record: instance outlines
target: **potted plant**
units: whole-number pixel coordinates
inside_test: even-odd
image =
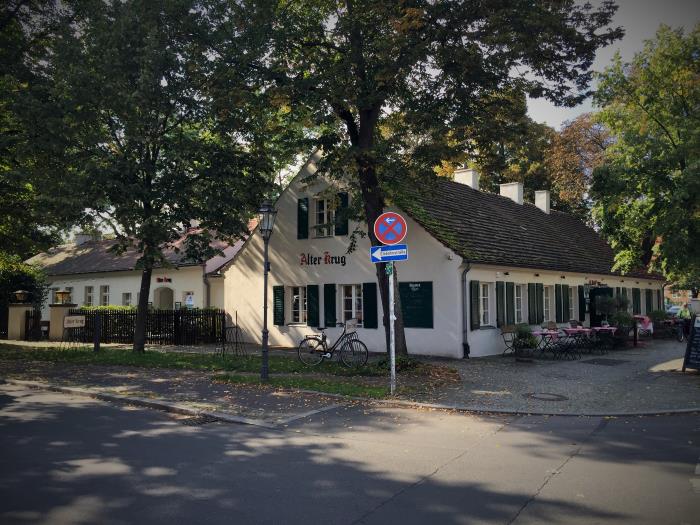
[[[531,327],[527,324],[523,323],[515,326],[515,337],[513,343],[514,352],[517,360],[531,360],[532,355],[537,347],[537,338],[533,335]]]
[[[630,330],[632,329],[634,320],[631,314],[625,309],[623,310],[618,310],[613,314],[611,318],[613,325],[617,327],[614,337],[614,342],[615,346],[624,346],[624,345],[628,339]]]

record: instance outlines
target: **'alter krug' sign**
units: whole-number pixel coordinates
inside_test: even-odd
[[[322,256],[316,256],[310,253],[302,253],[300,256],[300,266],[313,265],[335,265],[346,266],[346,256],[344,255],[336,256],[338,255],[333,255],[329,252],[325,251]]]

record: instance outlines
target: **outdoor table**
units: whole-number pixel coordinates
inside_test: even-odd
[[[559,340],[560,336],[559,332],[555,330],[539,330],[537,331],[533,331],[533,335],[540,337],[540,341],[538,345],[538,349],[542,354],[548,351],[553,353],[553,357],[557,357],[557,352],[558,348],[557,341]]]
[[[613,347],[612,339],[614,335],[617,330],[617,327],[611,326],[601,326],[599,327],[593,327],[594,333],[594,340],[596,348],[600,350],[602,354],[607,350],[606,346]]]
[[[590,336],[593,331],[589,328],[579,327],[574,328],[564,328],[563,331],[568,336],[570,345],[568,349],[573,357],[575,351],[580,355],[582,349],[586,348],[590,348]]]

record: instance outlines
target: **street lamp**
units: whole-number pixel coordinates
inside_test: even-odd
[[[24,303],[27,299],[29,295],[29,292],[25,290],[18,290],[14,292],[13,291],[14,298],[17,304],[18,303]]]
[[[264,243],[264,281],[263,285],[264,289],[263,312],[262,347],[262,356],[261,381],[267,381],[269,377],[269,333],[267,327],[267,316],[268,306],[267,287],[269,267],[268,250],[269,240],[272,233],[275,219],[277,212],[274,208],[271,202],[266,200],[262,204],[259,210],[259,231],[262,236]]]

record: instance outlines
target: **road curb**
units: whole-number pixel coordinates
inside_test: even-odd
[[[391,399],[375,399],[320,392],[302,389],[294,389],[299,392],[324,395],[324,396],[391,406],[409,407],[440,410],[445,410],[487,415],[491,414],[508,415],[562,416],[567,417],[618,417],[675,415],[700,413],[700,407],[668,410],[612,412],[556,412],[532,410],[512,410],[454,404],[427,403],[407,400]]]
[[[219,411],[200,410],[170,402],[136,397],[124,396],[99,392],[84,388],[60,386],[41,382],[9,379],[4,379],[5,383],[36,389],[88,397],[109,402],[132,405],[176,414],[194,416],[205,416],[224,422],[242,424],[277,430],[279,426],[262,420],[247,418]]]

